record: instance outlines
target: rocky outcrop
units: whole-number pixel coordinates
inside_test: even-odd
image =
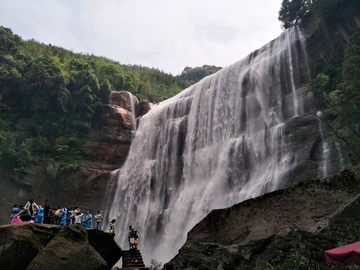
[[[21,223],[13,225],[0,226],[1,239],[0,246],[0,269],[14,269],[18,270],[25,269],[110,269],[121,258],[121,248],[115,243],[110,235],[98,230],[87,230],[81,225],[74,225],[61,227],[54,225],[41,225],[30,223]]]
[[[82,147],[83,154],[89,157],[93,160],[100,161],[104,161],[109,164],[117,164],[121,166],[125,161],[129,151],[132,137],[137,125],[136,120],[137,119],[148,112],[151,108],[151,103],[143,100],[139,101],[135,96],[128,92],[124,91],[112,91],[109,96],[109,104],[103,104],[99,112],[98,111],[94,126],[96,127],[91,130],[87,140]]]
[[[87,230],[88,237],[88,241],[107,263],[109,267],[113,266],[114,265],[119,261],[120,257],[119,258],[120,254],[122,257],[123,252],[119,253],[119,246],[118,246],[110,235],[110,234],[104,232],[99,230]]]
[[[121,165],[125,160],[128,154],[133,133],[136,129],[136,118],[140,115],[139,110],[139,102],[137,98],[130,93],[125,91],[112,91],[109,96],[109,104],[103,104],[95,119],[94,128],[91,130],[87,140],[82,147],[83,154],[89,157],[93,160],[100,161],[104,161],[110,164],[116,164]]]
[[[37,226],[32,223],[21,223],[14,225],[6,225],[0,227],[0,233],[1,237],[0,244],[0,269],[26,269],[30,263],[37,255],[51,240],[61,229],[59,226]]]
[[[322,269],[326,267],[324,251],[333,248],[358,241],[358,236],[360,232],[360,210],[358,206],[360,202],[360,176],[350,171],[345,171],[338,175],[326,179],[301,181],[297,185],[281,190],[266,194],[260,197],[248,200],[226,209],[214,210],[192,229],[188,234],[186,242],[172,261],[176,269],[196,269],[202,263],[213,269],[265,269],[271,265],[275,269]]]

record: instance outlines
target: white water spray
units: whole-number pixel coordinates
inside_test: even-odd
[[[302,83],[301,75],[308,71],[305,47],[305,40],[299,29],[295,27],[286,31],[278,38],[251,54],[245,59],[225,68],[183,91],[178,95],[155,106],[141,120],[127,160],[122,169],[113,173],[117,178],[117,188],[112,202],[108,206],[108,219],[116,218],[116,239],[123,248],[127,250],[127,227],[132,224],[138,231],[140,239],[139,247],[147,263],[152,259],[163,262],[169,261],[175,255],[186,239],[187,232],[213,209],[228,207],[234,204],[295,183],[294,169],[299,162],[297,153],[290,147],[292,143],[286,123],[295,117],[304,113],[303,102],[298,90]]]

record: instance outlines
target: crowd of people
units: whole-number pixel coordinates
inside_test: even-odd
[[[37,205],[34,199],[32,197],[26,204],[25,206],[21,205],[18,208],[16,204],[11,210],[10,223],[12,224],[22,222],[30,222],[44,224],[68,225],[75,224],[81,224],[87,228],[93,228],[93,220],[97,221],[96,222],[96,229],[102,230],[101,224],[102,224],[103,217],[99,210],[94,216],[89,212],[91,211],[82,212],[79,207],[70,208],[62,207],[58,206],[57,208],[50,207],[48,199],[42,204]]]
[[[103,217],[99,210],[94,216],[89,212],[91,211],[82,212],[79,207],[70,208],[62,207],[54,208],[50,207],[48,199],[42,204],[37,205],[33,198],[27,202],[25,206],[21,205],[18,208],[16,204],[11,210],[11,217],[10,215],[11,224],[22,222],[30,222],[46,224],[68,225],[75,224],[81,224],[87,228],[93,228],[92,221],[96,220],[96,229],[102,230],[101,224],[102,224]],[[137,232],[133,226],[129,226],[128,239],[131,257],[131,260],[137,262],[137,247],[139,243],[139,240]],[[115,218],[109,224],[109,233],[114,239],[115,235]],[[174,270],[173,264],[169,263],[164,265],[164,269]],[[202,265],[197,269],[209,269],[206,265]],[[207,268],[200,268],[205,267]]]
[[[12,224],[23,222],[30,222],[44,224],[64,225],[81,224],[86,228],[92,228],[94,219],[96,222],[96,229],[102,230],[101,226],[103,218],[102,214],[98,210],[94,216],[88,211],[84,212],[78,207],[71,208],[61,207],[54,208],[49,206],[49,201],[45,200],[44,204],[36,204],[35,200],[32,197],[26,204],[25,206],[21,205],[19,207],[16,205],[11,209],[10,222]],[[137,231],[135,231],[133,226],[129,226],[128,238],[132,262],[133,261],[137,262],[137,246],[139,242]],[[115,218],[109,223],[109,233],[114,239],[115,235]]]

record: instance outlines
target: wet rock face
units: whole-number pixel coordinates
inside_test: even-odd
[[[87,140],[82,147],[83,154],[91,158],[92,160],[103,161],[110,164],[115,164],[122,165],[125,161],[129,152],[130,146],[132,140],[133,134],[137,127],[137,119],[147,113],[151,108],[151,103],[147,101],[139,101],[135,96],[128,92],[124,91],[112,91],[109,96],[109,104],[103,104],[101,108],[97,113],[95,124],[96,128],[92,129]]]
[[[326,267],[324,251],[330,249],[358,241],[358,236],[360,232],[360,210],[358,206],[360,202],[360,179],[358,175],[349,171],[345,171],[338,175],[327,179],[302,181],[292,187],[267,194],[257,198],[248,200],[226,209],[214,210],[190,231],[186,242],[174,259],[171,260],[176,269],[196,269],[202,262],[213,269],[266,269],[270,264],[277,269],[316,269]]]
[[[137,98],[129,92],[125,91],[113,91],[110,93],[109,100],[109,104],[121,107],[130,112],[134,114],[135,114],[135,107],[139,102]]]
[[[308,39],[307,48],[311,64],[317,61],[322,61],[327,62],[333,52],[341,52],[343,47],[347,44],[347,41],[351,35],[360,30],[360,4],[355,1],[344,10],[342,10],[335,16],[328,18],[326,22],[320,30],[317,29],[318,25],[318,18],[311,17],[311,18],[302,24],[302,28]]]
[[[25,269],[110,269],[121,258],[121,248],[115,243],[110,235],[98,230],[86,230],[82,225],[74,225],[61,227],[54,225],[41,225],[30,223],[22,223],[14,225],[6,225],[0,227],[0,231],[2,239],[0,245],[0,269],[14,269],[18,270]]]
[[[106,161],[106,163],[121,165],[127,157],[130,146],[133,133],[136,129],[136,117],[139,116],[138,110],[139,106],[139,102],[137,98],[130,93],[125,91],[112,91],[109,96],[109,103],[102,105],[95,118],[95,128],[91,130],[88,140],[83,144],[82,148],[83,154],[89,157],[93,160],[101,160]]]

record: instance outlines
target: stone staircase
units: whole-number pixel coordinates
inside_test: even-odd
[[[118,269],[127,270],[136,270],[134,269],[143,270],[149,270],[149,268],[145,267],[142,256],[140,250],[137,250],[136,258],[137,262],[131,260],[131,255],[130,250],[122,250],[122,268],[118,268]]]

